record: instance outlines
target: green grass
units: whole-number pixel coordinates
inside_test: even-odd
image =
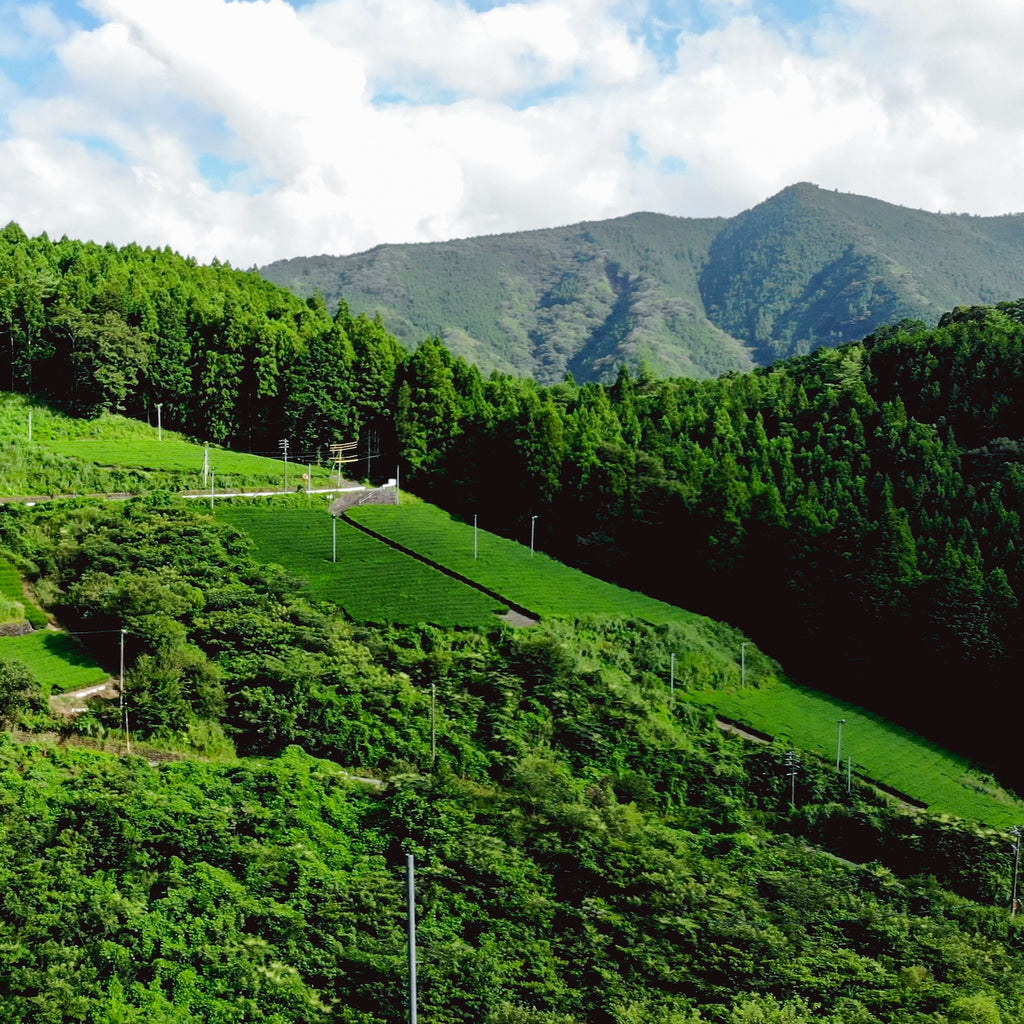
[[[24,664],[36,678],[47,695],[78,689],[101,683],[109,678],[109,673],[90,658],[69,634],[45,630],[38,630],[32,633],[16,637],[0,637],[0,658],[17,660]]]
[[[311,597],[339,605],[352,619],[362,622],[412,624],[427,622],[443,626],[468,626],[494,624],[495,613],[506,610],[498,601],[366,535],[343,520],[337,520],[337,562],[332,561],[333,546],[332,519],[324,503],[314,498],[306,509],[267,501],[234,502],[217,506],[217,514],[253,539],[258,559],[279,564],[308,582]]]
[[[868,712],[815,691],[783,683],[734,691],[709,691],[690,695],[691,700],[712,706],[722,714],[803,750],[816,752],[834,763],[837,755],[838,719],[843,718],[842,761],[851,758],[854,771],[914,797],[934,810],[984,822],[993,826],[1007,826],[1024,822],[1024,804],[973,770],[967,761],[921,737]]]
[[[536,549],[531,558],[530,547],[482,530],[478,531],[477,555],[474,559],[473,526],[455,519],[445,511],[403,492],[401,506],[364,505],[350,511],[349,516],[378,533],[505,596],[509,600],[540,615],[567,617],[598,615],[638,618],[658,625],[702,618],[694,614],[637,592],[610,584],[569,567]]]
[[[103,466],[192,474],[200,480],[204,462],[204,447],[165,432],[163,439],[93,439],[87,438],[65,439],[49,442],[48,447],[59,453]],[[232,479],[242,478],[247,481],[265,481],[269,486],[284,487],[284,464],[281,460],[216,448],[209,448],[209,464],[221,486],[228,486]],[[288,485],[290,490],[298,489],[302,483],[302,474],[309,471],[309,467],[290,463],[288,469]],[[315,466],[313,486],[329,486],[333,481],[328,468]]]

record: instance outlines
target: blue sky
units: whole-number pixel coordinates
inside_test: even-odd
[[[217,257],[244,266],[298,254],[354,252],[386,241],[421,241],[548,226],[649,210],[690,217],[733,215],[799,180],[925,209],[992,214],[1021,210],[1024,146],[1020,121],[1024,84],[1017,57],[1024,43],[1024,6],[997,0],[900,0],[513,0],[42,0],[26,3],[0,0],[0,222],[17,221],[29,232],[174,247],[204,261]]]

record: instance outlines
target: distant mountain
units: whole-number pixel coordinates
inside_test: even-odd
[[[644,362],[661,375],[707,377],[862,338],[879,326],[912,317],[931,322],[948,309],[962,304],[989,304],[1024,296],[1024,214],[989,217],[929,213],[800,183],[731,219],[693,219],[646,213],[565,227],[436,243],[380,246],[359,255],[302,257],[269,264],[260,273],[306,297],[319,290],[331,306],[346,298],[354,313],[380,313],[390,331],[411,349],[429,335],[440,335],[450,349],[488,371],[495,368],[553,383],[570,372],[580,381],[611,379],[619,365]]]

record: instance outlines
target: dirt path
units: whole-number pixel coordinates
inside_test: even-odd
[[[730,720],[716,717],[716,723],[721,730],[737,735],[747,740],[754,742],[767,744],[772,742],[773,738],[769,735],[746,728]]]
[[[91,698],[100,697],[106,700],[117,699],[119,693],[116,680],[112,677],[104,682],[79,689],[51,695],[50,704],[53,711],[58,714],[69,715],[79,714],[88,710],[84,702]]]

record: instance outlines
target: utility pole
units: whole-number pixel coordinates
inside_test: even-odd
[[[204,487],[208,480],[210,472],[209,453],[209,445],[205,443],[204,448],[203,477],[203,481]]]
[[[28,440],[31,441],[32,439],[33,415],[33,411],[30,409],[28,413]]]
[[[130,737],[128,725],[128,712],[125,700],[125,676],[124,653],[126,629],[122,627],[120,631],[120,670],[119,699],[126,753],[130,755]]]
[[[1024,827],[1020,826],[1014,826],[1009,830],[1015,839],[1014,865],[1013,872],[1011,904],[1011,920],[1016,918],[1018,907],[1018,886],[1021,845],[1022,836],[1024,836]]]
[[[330,460],[337,463],[337,485],[340,490],[342,483],[342,466],[347,463],[357,462],[358,456],[355,452],[356,442],[352,441],[350,442],[342,442],[329,445],[329,450]]]
[[[795,781],[799,765],[799,760],[795,751],[790,750],[786,753],[784,762],[790,779],[790,787],[791,793],[790,798],[791,808],[795,808]]]
[[[539,515],[531,515],[530,552],[532,558],[534,555],[535,522]]]
[[[836,764],[837,770],[841,768],[842,752],[842,730],[846,720],[844,717],[837,720],[838,730],[837,757]]]
[[[284,488],[287,492],[288,486],[288,445],[289,443],[287,439],[283,439],[279,441],[279,448],[283,451],[284,465]]]
[[[155,403],[155,407],[157,411],[158,441],[162,441],[162,422],[161,415],[162,403]]]
[[[417,1024],[416,946],[415,891],[414,856],[410,853],[406,853],[407,867],[408,940],[408,968],[409,1024]]]

